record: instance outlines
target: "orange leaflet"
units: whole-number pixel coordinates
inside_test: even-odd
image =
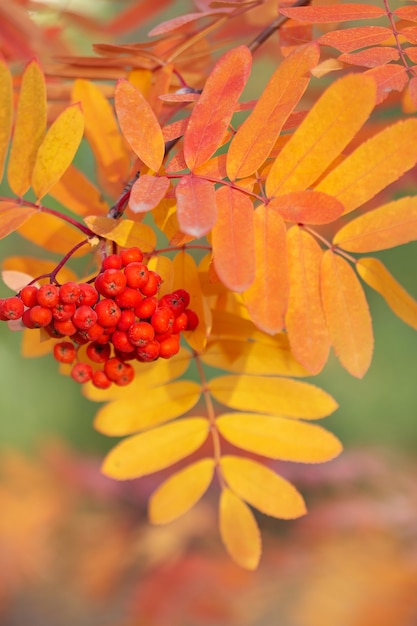
[[[367,301],[361,285],[354,271],[346,260],[331,250],[327,250],[323,256],[321,272],[322,296],[324,310],[331,340],[334,350],[342,365],[352,375],[362,379],[371,362],[373,351],[373,339],[372,322]]]
[[[215,65],[205,84],[203,91],[191,114],[184,138],[184,155],[188,168],[192,170],[209,159],[221,144],[237,104],[238,99],[248,79],[251,67],[252,59],[251,54],[247,47],[242,45],[227,52]]]
[[[175,193],[177,201],[177,217],[180,228],[182,232],[197,238],[201,237],[208,233],[213,227],[216,221],[217,213],[216,198],[214,186],[212,182],[189,174],[182,176],[175,188]]]
[[[9,184],[13,192],[18,196],[24,195],[30,186],[32,173],[38,149],[44,137],[46,126],[46,96],[44,76],[37,61],[31,61],[27,66],[23,74],[16,116],[14,132],[10,153],[7,175]]]
[[[374,19],[386,15],[386,11],[382,8],[365,4],[344,3],[346,4],[341,4],[325,6],[280,8],[280,13],[292,19],[304,22],[313,23],[334,23],[346,21],[365,19]]]
[[[58,182],[49,190],[48,194],[57,200],[64,206],[80,216],[84,215],[99,214],[106,215],[109,209],[108,205],[102,197],[102,193],[81,171],[70,165]]]
[[[13,106],[13,93],[12,78],[9,70],[6,64],[3,60],[0,60],[0,181],[2,180],[5,161],[9,143],[9,139],[12,126]]]
[[[256,208],[254,215],[256,272],[255,279],[249,289],[244,292],[244,300],[251,318],[258,328],[272,335],[281,331],[284,326],[284,318],[288,303],[289,284],[286,239],[286,228],[283,220],[280,215],[268,207],[262,205]]]
[[[163,177],[159,177],[145,174],[141,176],[135,182],[132,187],[129,200],[129,208],[134,213],[139,213],[146,212],[156,207],[165,196],[170,184],[169,178]]]
[[[260,532],[255,518],[249,507],[236,495],[229,488],[224,487],[220,496],[219,513],[219,525],[221,537],[226,549],[233,560],[242,567],[249,570],[255,570],[259,563],[262,549]]]
[[[148,33],[148,37],[157,36],[168,33],[185,25],[203,18],[208,17],[220,15],[220,16],[225,12],[219,11],[200,11],[202,12],[191,13],[185,14],[160,23]]]
[[[30,216],[37,212],[37,209],[32,207],[22,206],[15,203],[2,201],[0,204],[0,239],[5,237],[22,226],[23,223],[27,221]]]
[[[388,271],[385,267],[382,262],[374,258],[368,257],[359,259],[356,264],[356,268],[358,273],[364,281],[382,296],[395,314],[412,328],[417,329],[417,302],[395,279]]]
[[[269,155],[280,133],[285,122],[305,91],[310,79],[309,70],[316,65],[319,59],[319,47],[315,44],[297,47],[294,53],[283,61],[270,79],[252,112],[239,128],[230,145],[227,156],[227,176],[232,180],[248,176],[256,171],[262,165]]]
[[[67,169],[75,156],[84,132],[84,118],[80,104],[76,103],[65,109],[53,123],[39,147],[33,169],[31,184],[37,199],[41,199],[61,177]]]
[[[381,250],[401,245],[417,239],[417,197],[405,197],[379,207],[360,216],[341,228],[334,236],[333,243],[348,251],[357,252],[367,252]]]
[[[311,235],[298,226],[294,226],[287,233],[290,285],[289,303],[285,321],[292,351],[297,360],[308,370],[313,374],[320,372],[327,360],[330,344],[326,323],[322,306],[320,287],[320,268],[323,251]]]
[[[322,95],[276,158],[266,179],[266,193],[269,198],[289,192],[302,190],[314,183],[352,139],[367,119],[375,104],[376,86],[371,78],[360,75],[349,75],[334,82]]]
[[[255,248],[254,225],[254,212],[252,203],[248,196],[228,186],[222,186],[216,192],[216,197],[218,213],[218,218],[212,232],[213,259],[216,272],[224,285],[233,291],[242,292],[249,288],[255,277]]]
[[[275,210],[281,215],[284,220],[297,223],[312,224],[316,225],[329,223],[335,220],[342,215],[344,208],[341,202],[332,196],[320,192],[307,190],[298,192],[297,191],[282,195],[272,199],[268,205],[268,208]]]
[[[85,118],[85,133],[95,157],[102,180],[107,180],[113,183],[123,183],[126,179],[130,164],[130,156],[124,141],[120,133],[113,110],[107,99],[97,85],[88,80],[78,79],[74,82],[72,97],[74,102],[79,101],[81,102]]]
[[[330,46],[342,52],[346,53],[380,43],[391,37],[392,33],[391,29],[385,27],[372,25],[374,26],[359,27],[349,28],[342,30],[331,31],[320,36],[317,40],[319,44]]]
[[[358,52],[340,55],[338,59],[340,62],[372,68],[382,65],[391,61],[399,59],[399,51],[390,47],[385,48],[379,47],[374,47]]]
[[[316,191],[322,191],[336,197],[345,207],[345,213],[352,211],[373,197],[388,185],[396,180],[405,172],[413,167],[417,161],[417,143],[414,139],[417,135],[417,119],[409,119],[397,123],[385,129],[361,145],[349,155],[317,185]]]
[[[372,77],[375,81],[377,85],[377,90],[376,105],[384,101],[392,90],[398,91],[402,91],[408,82],[407,66],[396,64],[387,64],[367,70],[363,75]]]
[[[401,18],[402,19],[417,22],[417,8],[413,6],[405,6],[398,8],[394,11],[393,12],[396,16]]]
[[[139,90],[125,79],[120,79],[116,85],[115,94],[115,106],[118,119],[121,129],[135,154],[152,170],[158,171],[164,158],[165,146],[161,128],[157,119],[149,104]]]
[[[75,228],[62,220],[57,216],[42,212],[38,212],[29,219],[29,220],[19,227],[19,234],[39,246],[46,250],[60,254],[69,250],[85,239],[85,235]],[[85,245],[75,252],[75,257],[86,254],[91,250],[89,246]]]

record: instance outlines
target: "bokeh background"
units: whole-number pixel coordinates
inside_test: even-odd
[[[86,401],[73,381],[60,375],[51,356],[24,360],[20,353],[20,336],[0,325],[0,626],[63,626],[76,623],[80,626],[198,626],[202,625],[359,626],[415,626],[417,622],[417,333],[397,319],[378,295],[366,289],[374,322],[376,356],[364,380],[355,380],[342,370],[334,356],[314,382],[330,392],[340,404],[340,409],[322,423],[341,438],[347,451],[338,459],[322,466],[276,465],[305,494],[310,514],[297,522],[282,522],[259,516],[264,538],[264,555],[257,573],[243,572],[226,557],[217,532],[215,487],[191,513],[167,527],[151,528],[146,521],[146,500],[159,476],[119,484],[100,475],[100,459],[115,442],[93,430],[92,421],[98,405]],[[411,244],[379,255],[396,278],[417,298],[417,244]],[[0,261],[11,254],[42,255],[42,251],[16,235],[0,241]],[[99,19],[109,18],[128,3],[107,1],[92,3]],[[90,42],[74,28],[67,34],[72,44],[89,53]],[[179,14],[192,4],[185,2],[170,2],[163,16]],[[92,171],[88,150],[80,150],[77,166]],[[117,41],[138,41],[146,34],[139,28]],[[407,193],[417,192],[416,171],[407,176]],[[265,59],[259,78],[272,73],[272,59]],[[39,20],[59,20],[59,1],[57,13],[44,13]],[[64,2],[66,9],[82,9],[85,2],[74,3]],[[147,22],[147,29],[162,19],[162,14]],[[7,183],[2,183],[0,195],[7,195]],[[0,286],[0,296],[10,293]]]

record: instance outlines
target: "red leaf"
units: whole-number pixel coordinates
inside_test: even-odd
[[[133,184],[129,200],[129,208],[134,213],[139,213],[146,212],[156,207],[165,196],[170,184],[169,178],[163,177],[159,177],[145,174],[139,177],[139,179]]]
[[[214,184],[202,178],[196,177],[191,174],[182,177],[175,190],[177,201],[177,217],[180,228],[182,232],[197,238],[201,237],[208,233],[213,227],[216,221],[217,211]]]
[[[252,61],[251,54],[246,46],[239,46],[229,51],[217,62],[207,80],[202,93],[192,112],[184,137],[184,153],[187,166],[192,170],[209,159],[221,144],[223,138],[235,109],[239,97],[248,79]]]

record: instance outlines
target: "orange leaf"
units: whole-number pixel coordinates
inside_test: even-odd
[[[208,419],[200,417],[189,417],[156,428],[125,439],[115,446],[106,456],[102,468],[104,474],[118,480],[136,478],[156,472],[169,466],[189,455],[200,447],[207,438],[209,431]]]
[[[168,523],[179,517],[185,513],[196,504],[207,490],[212,480],[215,467],[213,458],[206,458],[200,460],[177,472],[171,476],[165,481],[154,491],[149,500],[148,511],[149,520],[155,524],[163,524]]]
[[[342,446],[339,440],[331,433],[318,425],[280,417],[255,413],[225,413],[217,418],[216,423],[221,435],[232,444],[246,451],[269,458],[295,462],[310,463],[319,463],[328,461],[336,457],[342,450]]]
[[[60,254],[62,256],[63,251],[71,250],[74,246],[81,242],[86,237],[81,232],[62,220],[57,216],[37,211],[36,215],[32,215],[29,220],[19,227],[19,233],[28,240],[46,250]],[[85,254],[91,249],[87,245],[80,248],[74,255],[79,256]]]
[[[200,11],[202,12],[190,13],[183,15],[161,22],[155,27],[149,31],[148,36],[152,37],[162,35],[184,26],[185,25],[203,18],[208,17],[215,16],[224,14],[220,11]]]
[[[286,228],[281,216],[274,211],[268,206],[261,205],[254,211],[254,224],[256,267],[256,275],[253,283],[244,293],[244,300],[251,318],[258,328],[272,335],[281,331],[284,326],[284,318],[288,303],[289,283],[286,241]]]
[[[346,250],[353,252],[367,252],[381,250],[398,246],[417,239],[417,197],[404,197],[381,206],[358,217],[347,224],[336,233],[333,239],[334,244]]]
[[[391,183],[395,181],[405,172],[413,167],[417,161],[417,119],[409,119],[397,123],[385,129],[362,144],[355,150],[317,185],[316,190],[324,192],[336,197],[345,207],[346,214],[366,202]]]
[[[38,200],[42,198],[61,177],[69,166],[74,158],[82,138],[84,130],[84,116],[79,104],[74,104],[65,109],[52,124],[38,149],[32,175],[32,187]]]
[[[223,475],[228,485],[235,494],[263,513],[280,519],[294,519],[306,514],[305,504],[301,495],[292,484],[268,468],[254,460],[232,455],[221,456],[220,467]]]
[[[102,193],[89,179],[86,175],[72,165],[70,165],[58,182],[49,190],[48,194],[60,202],[65,207],[77,214],[81,216],[93,214],[107,214],[109,207],[103,198]]]
[[[417,22],[417,8],[413,6],[405,6],[395,9],[393,12],[396,16],[401,18],[402,19]]]
[[[31,61],[27,66],[23,74],[16,116],[15,125],[8,166],[8,181],[11,188],[18,197],[25,194],[29,187],[38,149],[44,137],[46,125],[46,101],[45,80],[39,65],[36,61]]]
[[[407,67],[401,64],[386,64],[381,66],[366,70],[363,75],[370,77],[376,82],[377,88],[376,104],[378,104],[385,100],[391,91],[402,91],[407,84],[409,79]]]
[[[322,95],[279,154],[273,164],[266,180],[266,193],[269,198],[292,191],[300,191],[311,185],[328,167],[352,139],[367,119],[375,104],[376,86],[372,79],[359,75],[349,75],[334,82]]]
[[[399,284],[378,259],[368,257],[359,259],[356,264],[356,268],[358,273],[364,281],[382,296],[395,314],[406,323],[417,330],[417,301]]]
[[[373,339],[372,322],[366,298],[361,285],[354,271],[346,260],[328,249],[323,256],[321,277],[323,305],[330,336],[335,352],[342,365],[352,375],[362,379],[371,362],[373,350]]]
[[[233,560],[242,567],[249,570],[255,570],[258,566],[262,550],[260,532],[255,518],[249,507],[237,496],[229,489],[225,487],[222,491],[220,498],[219,513],[219,525],[221,537],[226,549]]]
[[[121,129],[135,154],[152,170],[158,171],[164,158],[165,146],[163,135],[158,121],[150,106],[140,91],[125,79],[120,79],[116,85],[115,94],[115,106],[118,119]]]
[[[367,19],[375,19],[386,15],[384,8],[362,4],[345,3],[335,5],[321,6],[295,7],[288,8],[280,7],[280,13],[292,19],[312,23],[335,23],[354,20]]]
[[[248,196],[239,191],[223,185],[216,192],[216,198],[218,213],[218,218],[212,232],[213,258],[216,271],[220,279],[226,287],[233,291],[241,292],[249,288],[255,277],[255,259],[254,212],[252,203]]]
[[[175,192],[177,201],[177,217],[180,228],[182,232],[194,237],[199,238],[207,234],[213,227],[216,221],[217,213],[216,200],[214,184],[207,180],[191,175],[183,175],[175,188]]]
[[[230,145],[227,156],[227,174],[229,179],[243,178],[253,173],[262,165],[269,155],[282,129],[283,125],[300,99],[309,82],[309,70],[317,64],[319,57],[319,50],[317,44],[308,44],[298,48],[280,64],[268,83],[250,115],[240,126]]]
[[[268,207],[277,211],[281,215],[284,220],[297,223],[310,224],[325,224],[333,221],[342,215],[344,208],[340,201],[332,196],[321,192],[307,190],[305,191],[296,191],[275,197],[269,202]]]
[[[37,209],[33,207],[22,206],[12,202],[2,201],[0,203],[0,239],[2,239],[22,226],[22,224],[28,220],[30,216],[37,212]]]
[[[320,268],[323,251],[312,236],[296,225],[287,232],[287,241],[289,256],[290,291],[288,308],[286,316],[286,326],[292,350],[298,361],[308,370],[314,374],[318,373],[323,367],[327,360],[330,344],[321,301],[320,286]]]
[[[145,252],[151,252],[155,249],[156,243],[156,236],[154,230],[148,225],[128,219],[115,220],[111,218],[103,217],[89,216],[84,219],[87,226],[96,234],[115,242],[122,247],[129,247],[136,246]]]
[[[191,114],[184,138],[184,155],[188,168],[192,170],[209,159],[221,144],[223,138],[236,107],[237,102],[249,76],[252,60],[250,50],[245,46],[241,45],[228,51],[215,65],[205,84],[203,91]]]
[[[170,183],[169,179],[163,176],[159,177],[145,174],[140,176],[138,180],[136,180],[132,187],[129,200],[129,208],[134,213],[139,213],[146,212],[155,208],[164,197],[169,187]]]
[[[388,28],[380,26],[368,26],[366,27],[356,27],[333,31],[323,34],[317,39],[318,43],[336,48],[336,49],[346,53],[380,43],[386,40],[392,36],[392,31]]]
[[[13,109],[13,91],[12,78],[9,70],[4,60],[0,59],[0,182],[3,177],[4,165],[7,153],[12,125]]]
[[[378,47],[368,48],[368,49],[353,53],[343,54],[337,58],[340,62],[372,68],[388,63],[391,61],[399,59],[399,51],[390,47],[384,48]]]

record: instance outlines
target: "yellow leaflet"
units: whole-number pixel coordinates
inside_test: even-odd
[[[145,388],[140,396],[133,397],[131,393],[125,398],[117,399],[101,408],[96,415],[94,425],[98,431],[110,436],[121,436],[144,430],[168,421],[185,413],[195,405],[200,398],[201,390],[200,386],[196,383],[184,380],[149,389]]]
[[[190,295],[190,301],[189,308],[195,311],[199,318],[199,324],[194,331],[185,333],[186,340],[192,348],[198,351],[203,351],[206,344],[207,335],[210,331],[211,325],[211,313],[203,297],[197,266],[192,256],[184,251],[180,251],[173,260],[174,278],[173,286],[174,290],[179,288],[187,290]]]
[[[221,537],[226,549],[233,560],[242,567],[249,570],[255,570],[259,563],[262,549],[260,532],[255,518],[249,507],[236,495],[231,490],[226,487],[222,491],[220,498],[219,509],[219,524]]]
[[[161,286],[159,290],[159,298],[166,294],[172,293],[174,290],[173,286],[174,276],[174,269],[173,264],[171,259],[165,256],[159,255],[157,256],[153,256],[149,261],[148,265],[148,269],[155,271],[161,276],[162,282]]]
[[[414,139],[417,135],[417,119],[409,119],[397,123],[385,129],[362,144],[348,156],[318,184],[315,191],[322,191],[336,197],[345,207],[345,213],[350,212],[373,197],[381,190],[396,180],[405,172],[415,165],[417,158],[417,143]]]
[[[7,172],[9,185],[14,193],[18,196],[24,195],[29,187],[38,149],[44,137],[46,126],[46,102],[45,79],[37,61],[31,61],[27,66],[23,74],[16,116],[14,131]]]
[[[136,375],[132,383],[125,387],[121,387],[113,386],[106,390],[102,390],[95,387],[89,383],[83,386],[83,394],[90,400],[100,402],[116,399],[138,398],[144,396],[150,388],[158,387],[170,382],[183,374],[188,369],[191,358],[191,353],[182,346],[179,352],[170,359],[158,359],[157,361],[149,363],[132,363],[136,371]]]
[[[149,520],[155,524],[163,524],[168,523],[181,516],[194,506],[204,494],[211,483],[214,471],[214,459],[207,458],[196,462],[177,472],[160,485],[150,498],[148,508]]]
[[[37,199],[41,199],[62,176],[73,160],[80,144],[84,130],[84,116],[79,104],[74,104],[64,110],[52,124],[38,149],[32,175],[31,183]]]
[[[294,519],[306,513],[305,503],[301,495],[292,484],[268,468],[254,460],[237,456],[228,455],[221,457],[220,468],[227,483],[234,493],[264,514],[283,519]]]
[[[238,373],[249,374],[291,376],[309,376],[309,372],[298,363],[292,354],[286,335],[282,333],[274,337],[275,345],[246,340],[244,336],[239,339],[226,339],[210,340],[201,356],[202,361],[210,366]]]
[[[137,478],[166,468],[189,455],[200,447],[207,438],[209,431],[209,425],[207,419],[200,417],[192,417],[183,419],[128,438],[116,445],[105,458],[102,468],[103,474],[119,480]]]
[[[9,70],[6,64],[3,60],[0,60],[0,182],[1,182],[3,175],[5,161],[7,153],[12,125],[13,109],[13,91],[12,78]]]
[[[56,216],[45,213],[39,212],[34,215],[17,230],[22,236],[46,250],[60,254],[65,253],[83,240],[85,235]],[[84,245],[73,256],[79,256],[85,254],[90,251],[90,246]]]
[[[33,358],[43,356],[52,352],[54,346],[57,340],[50,338],[46,341],[41,329],[25,329],[22,334],[21,355],[26,358]]]
[[[337,457],[342,450],[341,442],[331,433],[318,425],[274,416],[255,413],[225,413],[218,417],[216,421],[217,427],[224,438],[234,445],[244,450],[270,458],[294,462],[311,463],[324,462]]]
[[[381,295],[396,315],[406,323],[417,330],[417,302],[395,279],[378,259],[368,257],[357,260],[356,268],[358,273],[364,281]]]
[[[333,239],[334,244],[346,250],[354,252],[372,252],[398,246],[417,239],[417,197],[405,197],[388,203],[361,215],[344,226],[336,233]]]
[[[156,243],[156,236],[152,228],[145,224],[131,220],[125,219],[115,220],[111,218],[103,217],[89,216],[84,219],[87,226],[96,234],[112,241],[123,247],[132,247],[136,246],[145,252],[151,252],[155,249]]]
[[[334,82],[322,95],[286,144],[274,162],[266,181],[266,193],[269,198],[289,192],[304,190],[318,178],[354,137],[368,117],[374,107],[376,98],[376,85],[372,78],[357,74],[351,74]]]
[[[49,195],[56,199],[65,207],[69,209],[78,215],[84,216],[96,213],[106,215],[109,209],[108,205],[104,200],[101,192],[81,171],[70,165],[58,182],[48,191]]]
[[[208,384],[210,391],[216,400],[227,406],[238,410],[249,411],[261,411],[270,414],[294,418],[317,419],[331,414],[338,406],[334,399],[322,389],[308,383],[275,377],[226,375],[212,379]]]

